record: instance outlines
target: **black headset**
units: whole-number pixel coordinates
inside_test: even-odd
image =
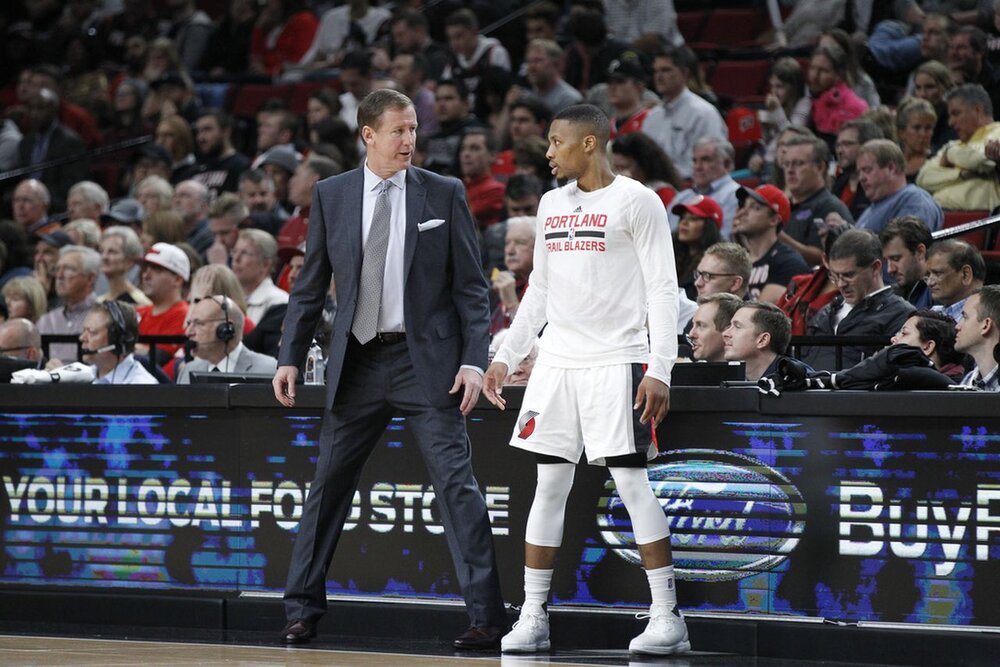
[[[224,316],[225,320],[217,325],[216,332],[217,339],[227,344],[236,337],[236,332],[235,327],[230,318],[226,297],[222,296],[219,300],[211,297],[220,307]]]
[[[103,304],[109,316],[110,320],[108,331],[109,335],[109,343],[114,345],[113,353],[117,356],[122,356],[127,353],[128,348],[135,344],[135,335],[128,331],[121,306],[116,300],[108,299]]]

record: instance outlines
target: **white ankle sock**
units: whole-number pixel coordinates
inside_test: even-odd
[[[676,606],[677,602],[673,565],[667,566],[645,571],[649,582],[652,600],[652,604],[664,604],[671,608]]]
[[[536,605],[540,607],[546,603],[550,590],[553,573],[553,569],[537,569],[525,566],[524,573],[525,606],[532,605]]]

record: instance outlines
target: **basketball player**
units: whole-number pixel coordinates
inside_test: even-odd
[[[670,373],[676,356],[677,278],[666,212],[656,193],[634,180],[613,174],[605,151],[609,133],[607,116],[593,105],[575,105],[558,113],[550,126],[548,157],[554,176],[571,182],[545,195],[539,204],[537,238],[531,282],[508,334],[484,377],[484,395],[503,410],[502,383],[509,369],[516,368],[546,323],[511,445],[536,453],[537,489],[527,521],[525,552],[525,600],[518,623],[502,640],[502,651],[532,653],[550,648],[548,620],[543,607],[548,597],[556,554],[562,539],[565,508],[579,457],[584,451],[590,464],[607,466],[628,512],[652,595],[649,626],[630,643],[630,652],[659,655],[689,651],[687,627],[677,607],[668,522],[648,482],[646,463],[656,453],[652,430],[668,414]]]

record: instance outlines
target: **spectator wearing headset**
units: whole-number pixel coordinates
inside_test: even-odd
[[[189,384],[191,372],[261,373],[273,375],[277,368],[276,358],[254,352],[245,347],[242,342],[244,321],[241,312],[235,302],[228,297],[215,295],[202,299],[191,306],[186,323],[185,334],[194,346],[192,352],[195,359],[183,367],[176,384]]]
[[[120,384],[139,385],[158,384],[158,380],[152,375],[135,359],[133,354],[138,334],[138,319],[134,309],[130,304],[109,300],[91,307],[84,321],[80,337],[82,361],[91,364],[95,379],[92,384]]]

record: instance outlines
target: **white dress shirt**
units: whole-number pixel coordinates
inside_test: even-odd
[[[391,207],[390,230],[386,259],[381,302],[377,332],[405,332],[403,297],[405,284],[404,269],[404,255],[406,220],[405,200],[406,186],[406,170],[401,170],[388,179],[393,183],[388,192]],[[372,224],[372,219],[382,179],[371,171],[366,162],[364,169],[364,187],[362,207],[362,250],[364,250]]]
[[[247,315],[255,324],[259,324],[264,315],[273,306],[288,303],[289,297],[288,293],[276,286],[270,277],[266,277],[247,298]]]

